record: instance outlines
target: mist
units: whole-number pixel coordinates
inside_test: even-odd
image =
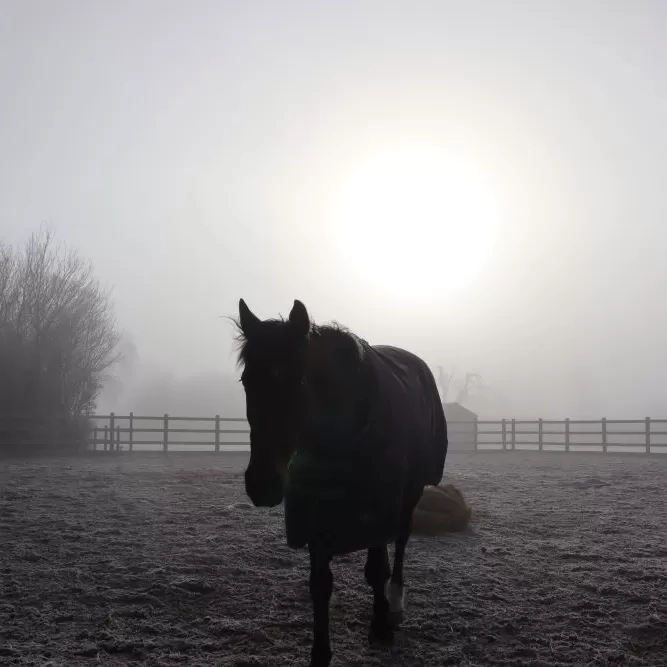
[[[310,3],[134,2],[98,3],[9,0],[0,7],[0,175],[0,238],[17,245],[45,221],[59,238],[91,260],[101,281],[113,286],[118,320],[133,346],[98,402],[99,411],[243,415],[230,322],[241,296],[261,318],[288,312],[295,298],[302,299],[317,322],[338,320],[372,343],[391,343],[418,353],[431,365],[479,373],[485,382],[471,402],[483,417],[640,417],[664,414],[661,370],[667,366],[667,319],[660,303],[667,270],[662,254],[667,237],[661,179],[666,167],[667,51],[663,37],[667,8],[659,2],[537,2]],[[425,145],[474,163],[501,203],[504,213],[487,259],[467,284],[447,290],[447,268],[458,254],[454,235],[444,235],[431,281],[428,291],[383,289],[341,255],[335,202],[349,175],[369,156],[397,145]],[[396,257],[396,272],[406,271],[405,258]],[[398,232],[410,237],[414,219]]]

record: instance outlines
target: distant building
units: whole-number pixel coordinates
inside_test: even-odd
[[[475,413],[458,403],[444,403],[443,406],[448,425],[448,432],[449,448],[452,450],[475,450],[476,444],[476,428],[475,423],[477,416]]]

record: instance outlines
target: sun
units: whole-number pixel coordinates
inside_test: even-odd
[[[334,222],[338,249],[346,265],[363,280],[390,297],[431,298],[461,290],[480,272],[489,257],[502,216],[501,206],[495,193],[473,164],[449,154],[421,149],[389,151],[372,157],[355,170],[341,189],[334,208]]]

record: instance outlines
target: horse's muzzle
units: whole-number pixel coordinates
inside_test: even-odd
[[[277,470],[267,467],[254,465],[251,463],[245,471],[245,486],[246,492],[253,505],[257,507],[274,507],[278,505],[283,501],[284,491],[284,483],[283,476]]]

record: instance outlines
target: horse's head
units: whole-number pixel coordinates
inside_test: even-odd
[[[310,325],[309,315],[303,303],[296,300],[287,320],[260,320],[240,299],[238,326],[240,331],[241,347],[239,358],[243,368],[241,379],[245,392],[247,417],[250,428],[250,461],[245,473],[245,485],[248,496],[255,506],[276,506],[282,501],[287,465],[296,447],[296,441],[303,412],[304,386]]]
[[[246,493],[256,506],[274,506],[282,502],[287,466],[297,446],[315,446],[343,441],[365,425],[368,418],[369,404],[368,377],[365,373],[363,345],[357,337],[337,325],[312,326],[306,307],[296,300],[287,320],[280,319],[259,320],[241,298],[239,303],[240,363],[244,366],[241,378],[245,390],[247,418],[250,426],[250,461],[245,474]]]

